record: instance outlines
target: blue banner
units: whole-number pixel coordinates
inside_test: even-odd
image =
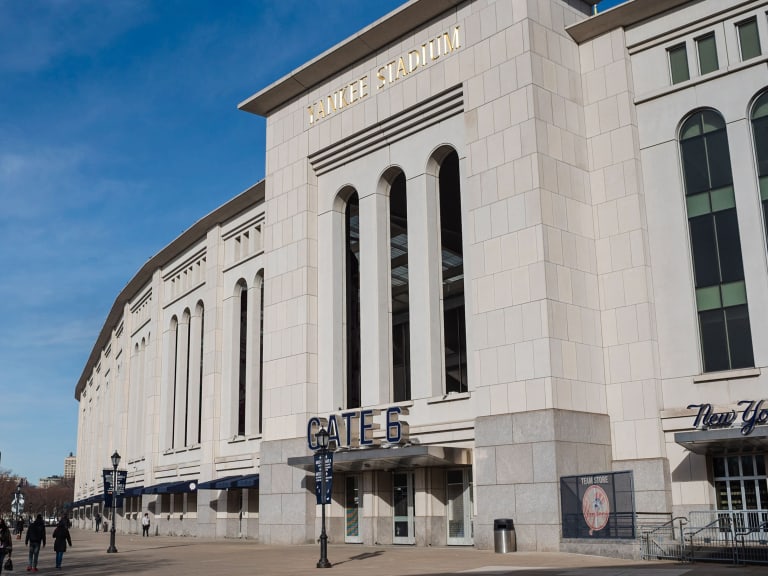
[[[118,470],[114,479],[115,471],[112,469],[103,469],[104,501],[104,506],[108,508],[122,508],[123,504],[123,495],[125,491],[125,487],[127,478],[127,471],[123,470]],[[114,507],[113,504],[113,496],[114,498]],[[115,484],[113,487],[113,481]]]
[[[333,472],[333,452],[326,452],[324,455],[320,452],[316,452],[314,456],[315,476],[315,487],[317,504],[331,504]],[[325,498],[323,503],[323,458],[325,458]]]

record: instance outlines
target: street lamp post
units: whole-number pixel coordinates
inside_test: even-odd
[[[327,546],[326,519],[325,507],[326,499],[326,462],[329,443],[329,432],[321,427],[316,436],[321,456],[321,524],[320,547],[320,558],[317,564],[317,568],[329,568],[332,566],[327,557]]]
[[[111,457],[113,467],[112,486],[112,524],[110,532],[110,545],[106,553],[117,553],[118,551],[115,546],[115,535],[116,531],[115,526],[115,512],[117,492],[117,470],[121,457],[116,450]]]
[[[22,496],[21,492],[22,486],[22,481],[19,481],[16,489],[15,498],[15,515],[14,528],[17,532],[17,538],[20,540],[21,532],[18,528],[19,520],[21,517],[21,506]]]

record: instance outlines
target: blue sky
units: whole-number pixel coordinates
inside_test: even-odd
[[[0,466],[37,483],[40,477],[63,473],[63,458],[76,451],[77,407],[73,389],[115,297],[145,261],[203,216],[260,179],[264,173],[264,120],[237,110],[237,103],[400,5],[400,0],[335,0],[316,7],[303,0],[0,0]],[[604,0],[602,10],[620,1]]]

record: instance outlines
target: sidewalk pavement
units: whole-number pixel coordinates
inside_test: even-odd
[[[316,569],[319,556],[319,545],[283,546],[267,546],[244,540],[217,540],[183,537],[116,535],[118,553],[107,554],[110,534],[77,529],[71,529],[73,545],[64,556],[63,570],[56,571],[52,539],[48,529],[48,546],[40,552],[39,574],[70,574],[80,576],[197,576],[222,575],[233,576],[317,574],[327,576],[337,575],[392,576],[409,575],[432,576],[464,575],[475,576],[707,576],[766,576],[766,566],[737,567],[721,564],[682,564],[671,562],[631,561],[575,554],[518,552],[507,554],[497,554],[468,547],[430,548],[393,546],[328,545],[328,557],[333,565],[330,569]],[[22,543],[14,541],[14,571],[3,576],[25,573],[27,550]]]

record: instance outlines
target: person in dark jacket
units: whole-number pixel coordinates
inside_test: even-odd
[[[54,543],[54,549],[56,556],[56,568],[61,570],[62,566],[63,555],[67,548],[67,543],[71,548],[72,544],[70,533],[68,528],[69,522],[67,515],[63,515],[53,533]]]
[[[25,540],[25,544],[29,545],[29,559],[27,571],[38,572],[37,566],[40,549],[46,546],[46,537],[45,524],[42,515],[38,514],[34,522],[29,526]]]
[[[0,575],[2,572],[4,563],[7,555],[10,559],[12,551],[12,536],[9,528],[3,519],[0,518]]]

